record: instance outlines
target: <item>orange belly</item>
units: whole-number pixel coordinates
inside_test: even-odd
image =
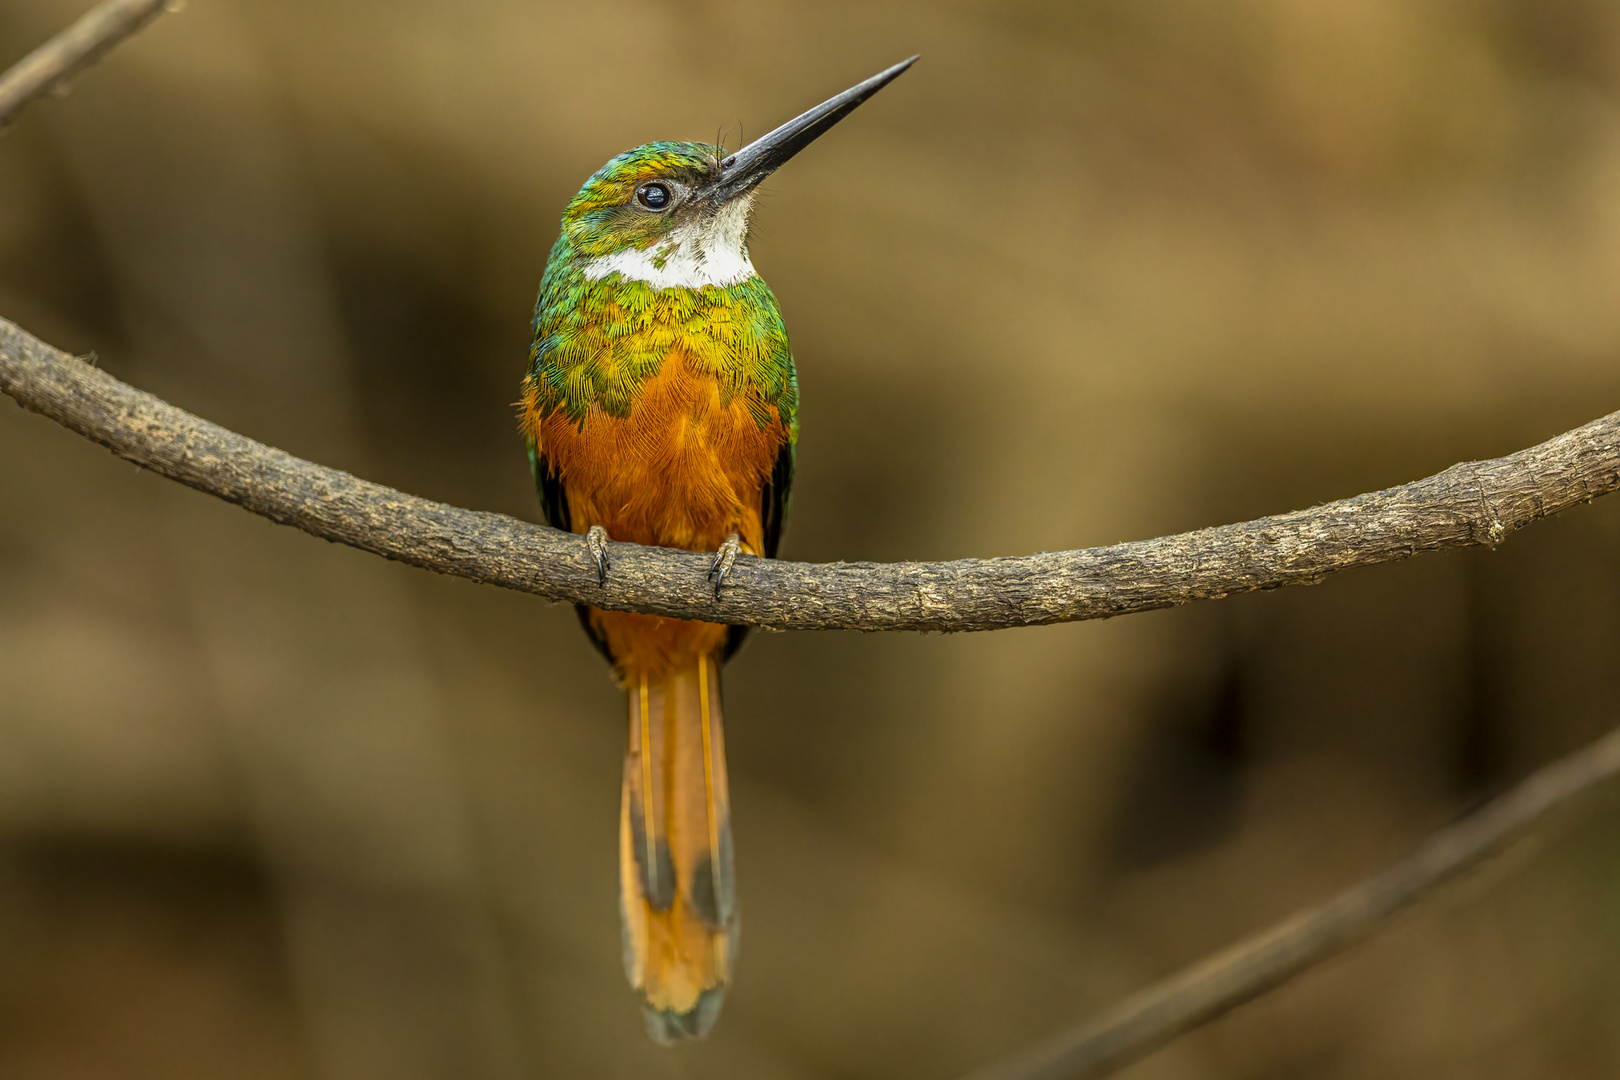
[[[593,405],[578,427],[561,410],[540,418],[531,398],[526,402],[525,427],[559,475],[568,503],[572,529],[579,534],[598,524],[616,541],[714,552],[729,534],[738,534],[744,550],[758,555],[764,548],[760,497],[788,435],[775,408],[769,408],[767,425],[758,424],[747,394],[724,395],[720,381],[679,354],[671,354],[636,396],[629,417],[612,417]],[[720,649],[727,629],[721,625],[591,609],[591,622],[606,640],[620,677],[656,678]]]

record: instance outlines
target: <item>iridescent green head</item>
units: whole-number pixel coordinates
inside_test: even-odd
[[[916,61],[914,56],[843,92],[728,156],[721,147],[703,143],[653,142],[618,155],[591,176],[564,212],[561,236],[552,257],[584,272],[586,279],[599,280],[616,273],[624,280],[646,281],[656,288],[736,285],[755,276],[746,246],[755,189],[760,182]]]
[[[591,279],[599,279],[617,271],[626,280],[646,280],[657,287],[737,284],[755,275],[746,248],[753,201],[753,185],[734,192],[723,188],[725,151],[720,147],[702,143],[654,142],[615,156],[588,180],[564,212],[561,237]]]
[[[680,226],[691,226],[718,209],[711,200],[693,197],[719,177],[725,151],[720,147],[701,143],[653,142],[617,155],[590,177],[565,210],[561,227],[575,251],[590,259],[629,249],[648,250]]]

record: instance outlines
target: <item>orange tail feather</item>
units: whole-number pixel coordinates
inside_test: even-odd
[[[621,906],[625,967],[631,984],[643,995],[648,1032],[659,1043],[705,1036],[717,1018],[737,947],[738,925],[717,665],[713,656],[702,656],[682,670],[658,679],[628,678],[630,743],[625,763],[621,804]]]

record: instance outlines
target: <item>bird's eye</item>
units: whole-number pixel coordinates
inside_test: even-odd
[[[641,186],[636,193],[636,199],[643,206],[651,210],[661,210],[667,207],[671,200],[671,194],[669,189],[666,185],[659,183],[652,183]]]

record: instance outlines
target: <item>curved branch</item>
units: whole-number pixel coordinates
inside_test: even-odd
[[[1166,538],[1090,550],[938,563],[808,565],[741,557],[718,600],[705,583],[707,556],[612,544],[613,573],[600,588],[579,538],[500,515],[463,510],[412,496],[295,458],[195,417],[73,358],[0,319],[0,389],[21,403],[151,470],[315,535],[432,570],[565,601],[679,617],[789,629],[980,630],[1106,617],[1285,585],[1314,583],[1339,570],[1407,558],[1421,551],[1476,544],[1496,545],[1517,528],[1620,487],[1620,412],[1504,459],[1458,465],[1425,480],[1303,511]],[[0,123],[160,15],[165,0],[108,0],[0,76]]]
[[[106,0],[0,75],[0,128],[4,128],[31,101],[60,87],[77,72],[99,60],[104,54],[163,13],[169,0]]]
[[[1430,838],[1411,855],[1316,908],[1297,915],[1260,934],[1188,968],[1124,1002],[1084,1026],[1058,1036],[1006,1062],[975,1072],[968,1080],[1066,1080],[1107,1075],[1193,1029],[1211,1021],[1331,957],[1374,931],[1392,916],[1495,853],[1537,821],[1620,774],[1620,728],[1588,746],[1536,772],[1508,792]]]
[[[1092,550],[940,563],[806,565],[741,558],[723,599],[716,601],[702,582],[708,556],[615,544],[613,578],[599,589],[579,538],[495,514],[463,510],[411,496],[297,458],[223,429],[112,378],[0,319],[0,391],[145,468],[312,534],[440,572],[560,599],[667,615],[799,629],[975,630],[1103,617],[1259,589],[1316,582],[1338,570],[1407,558],[1423,550],[1499,542],[1527,524],[1620,487],[1620,412],[1508,457],[1459,465],[1421,481],[1307,510],[1165,538]],[[1323,961],[1494,851],[1538,819],[1620,772],[1620,730],[1542,770],[1476,813],[1432,837],[1410,857],[1326,903],[1184,971],[1091,1022],[1008,1062],[976,1073],[973,1080],[1036,1080],[1105,1075]],[[108,0],[0,76],[0,126],[163,12],[167,0]]]
[[[1102,618],[1256,590],[1315,583],[1336,571],[1394,561],[1440,548],[1497,544],[1526,524],[1620,488],[1620,412],[1506,457],[1457,465],[1424,480],[1300,511],[1168,537],[1085,550],[933,563],[800,563],[740,557],[719,600],[706,582],[707,555],[627,544],[611,544],[612,572],[600,587],[582,538],[494,513],[466,510],[409,495],[287,454],[198,418],[68,355],[0,318],[0,389],[20,403],[150,470],[305,532],[434,571],[558,600],[677,617],[796,630],[833,629],[971,631]]]

